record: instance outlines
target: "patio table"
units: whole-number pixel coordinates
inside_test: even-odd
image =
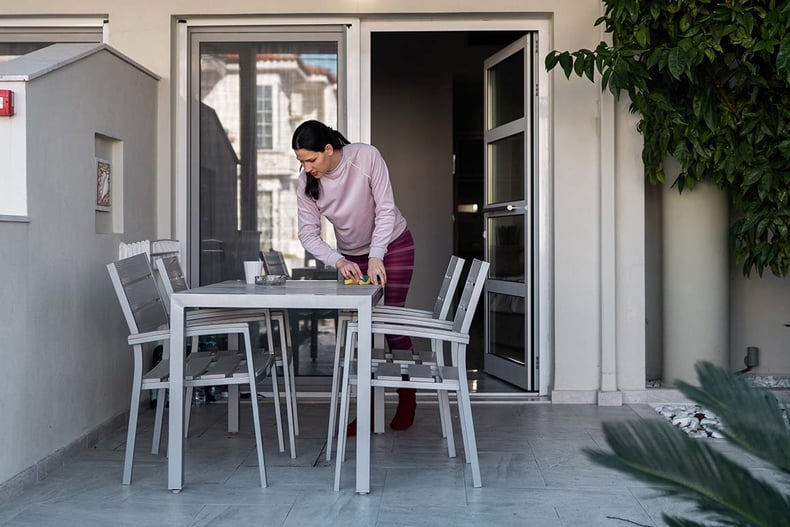
[[[170,373],[171,384],[169,409],[168,462],[168,489],[178,493],[183,487],[184,365],[185,349],[184,332],[185,310],[192,308],[305,308],[351,310],[357,311],[359,327],[358,338],[358,367],[356,461],[356,492],[362,494],[370,493],[370,405],[371,331],[372,309],[384,295],[381,286],[346,286],[335,281],[321,280],[304,280],[300,281],[287,281],[285,285],[277,286],[255,285],[234,281],[209,285],[171,294]]]

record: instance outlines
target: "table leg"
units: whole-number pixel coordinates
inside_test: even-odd
[[[371,374],[371,343],[372,310],[370,305],[358,310],[358,349],[357,353],[358,383],[356,413],[357,425],[356,448],[356,493],[365,494],[370,493],[370,443],[371,439],[370,428],[371,388],[370,384]]]
[[[184,413],[183,408],[184,386],[184,308],[176,300],[171,299],[169,361],[170,367],[169,372],[170,386],[168,423],[169,427],[168,442],[168,489],[179,493],[183,486],[183,433]]]

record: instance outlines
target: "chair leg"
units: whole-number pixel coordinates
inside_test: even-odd
[[[285,452],[283,428],[282,422],[279,389],[278,382],[277,369],[273,359],[272,361],[270,372],[269,372],[272,384],[272,388],[276,425],[278,436],[278,440],[279,452]]]
[[[345,331],[347,324],[347,319],[341,319],[337,329],[333,367],[332,383],[330,395],[330,409],[327,435],[326,456],[326,461],[331,461],[331,457],[333,442],[333,437],[335,433],[335,427],[337,423],[337,411],[339,383],[340,358],[344,343]]]
[[[190,418],[191,412],[191,405],[193,394],[194,388],[190,386],[185,388],[184,402],[184,439],[188,438]]]
[[[281,348],[282,371],[283,370],[287,420],[289,431],[289,442],[291,458],[296,459],[294,416],[292,393],[291,372],[289,366],[287,348]],[[276,358],[276,351],[274,346],[272,328],[272,317],[271,314],[266,320],[266,326],[268,342],[270,349]],[[278,317],[278,322],[284,320]]]
[[[276,317],[280,327],[280,333],[281,347],[283,351],[283,360],[285,361],[288,355],[284,350],[291,350],[289,365],[290,363],[291,388],[293,400],[293,410],[294,432],[297,437],[300,434],[298,412],[296,384],[295,383],[295,366],[293,358],[293,350],[291,342],[290,325],[286,309],[280,317]]]
[[[151,454],[159,454],[161,447],[161,441],[164,413],[164,409],[166,404],[167,390],[163,388],[157,390],[157,404],[155,418],[154,431],[151,450]]]
[[[450,410],[448,392],[443,390],[437,392],[439,401],[440,415],[442,426],[447,443],[448,455],[451,459],[456,457],[455,443],[452,422],[452,418]]]
[[[463,439],[465,458],[466,462],[471,464],[473,483],[474,487],[480,487],[482,486],[473,420],[471,409],[471,403],[466,372],[465,356],[466,350],[465,345],[461,345],[453,344],[453,364],[457,366],[459,386],[456,396],[459,409],[460,422]]]
[[[374,408],[373,417],[373,429],[375,434],[383,434],[385,429],[385,389],[382,387],[375,387],[372,391],[373,398],[371,402]]]
[[[478,489],[482,484],[479,463],[472,415],[470,398],[466,382],[465,375],[459,375],[460,380],[459,392],[457,392],[460,412],[463,416],[461,420],[462,424],[462,431],[464,435],[464,439],[465,451],[468,455],[466,459],[467,463],[471,463],[473,486]]]
[[[228,433],[238,433],[239,431],[240,394],[239,385],[228,385]]]
[[[442,398],[442,391],[437,391],[437,401],[439,406],[441,429],[442,427],[442,437],[447,438],[447,423],[451,423],[451,419],[445,413],[449,407],[449,403],[445,405]],[[444,366],[443,345],[441,341],[433,340],[431,342],[432,350],[436,357],[437,366]],[[453,454],[449,457],[455,457]]]
[[[130,485],[131,481],[134,456],[134,452],[140,399],[141,386],[141,382],[135,380],[132,392],[126,443],[124,466],[122,480],[122,485]]]
[[[287,360],[287,358],[287,351],[285,359],[288,363],[290,374],[290,383],[292,402],[293,416],[294,434],[298,437],[300,433],[299,426],[298,410],[297,397],[297,392],[295,382],[295,375],[294,364],[292,360]]]
[[[342,383],[341,388],[340,422],[338,427],[336,463],[335,472],[334,490],[339,492],[342,467],[345,457],[346,435],[346,429],[348,425],[350,400],[350,367],[354,346],[354,337],[356,333],[353,333],[346,336]]]
[[[267,480],[262,437],[260,418],[257,394],[255,371],[251,341],[249,330],[243,333],[246,353],[247,367],[249,381],[250,395],[255,432],[257,452],[260,480],[262,489],[267,487]]]

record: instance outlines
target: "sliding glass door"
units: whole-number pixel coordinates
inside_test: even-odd
[[[243,260],[258,259],[258,252],[274,249],[282,252],[291,268],[304,266],[309,260],[297,238],[296,187],[299,167],[291,149],[292,131],[304,120],[317,119],[342,130],[345,126],[344,90],[345,34],[341,26],[309,26],[274,28],[195,28],[190,31],[190,126],[189,229],[190,275],[194,285],[243,278]],[[327,238],[332,242],[331,229],[327,229]]]

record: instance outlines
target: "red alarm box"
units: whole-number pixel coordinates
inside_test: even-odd
[[[14,115],[13,96],[13,91],[9,90],[0,90],[0,116],[10,116]]]

